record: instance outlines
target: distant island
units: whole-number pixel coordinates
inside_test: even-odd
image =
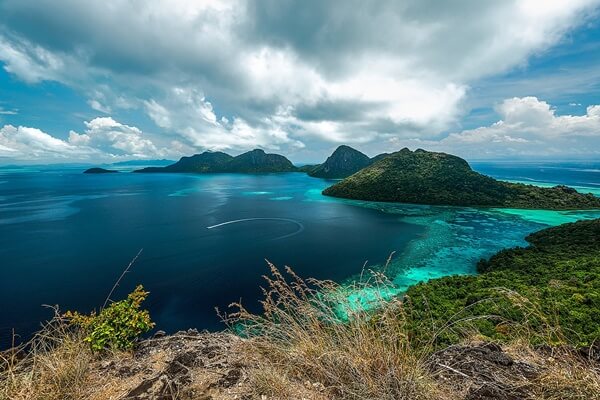
[[[346,145],[341,145],[326,160],[323,164],[318,165],[306,172],[310,175],[314,177],[334,179],[347,177],[364,168],[371,164],[371,159],[365,154]]]
[[[188,157],[182,157],[177,163],[162,167],[149,167],[134,171],[138,173],[170,173],[175,172],[198,173],[265,173],[288,172],[294,172],[299,170],[286,157],[276,154],[268,154],[259,148],[234,157],[228,154],[221,152],[206,152]]]
[[[387,156],[387,153],[381,154],[371,158],[361,152],[346,145],[340,145],[327,159],[323,164],[301,168],[303,172],[307,172],[310,176],[329,179],[336,179],[345,178],[353,174],[377,161]]]
[[[117,173],[120,171],[106,169],[97,167],[93,167],[95,168],[90,168],[84,171],[85,174],[106,174]]]
[[[343,180],[324,190],[323,194],[328,196],[360,200],[435,205],[499,207],[560,210],[600,208],[600,199],[592,194],[584,194],[564,185],[547,188],[530,185],[500,181],[474,171],[465,159],[449,154],[418,149],[413,151],[406,148],[392,154],[384,153],[371,158],[357,150],[342,144],[322,164],[297,167],[287,158],[278,154],[269,154],[260,148],[235,156],[219,151],[209,151],[183,158],[167,166],[150,166],[133,171],[137,173],[264,173],[303,172],[313,177]],[[93,174],[119,172],[101,168],[91,168],[84,173]]]
[[[566,186],[558,186],[551,188],[545,188],[529,185],[503,182],[473,171],[464,159],[444,153],[431,152],[420,149],[412,151],[406,148],[387,156],[323,191],[323,195],[352,199],[373,201],[410,203],[434,205],[502,207],[537,209],[585,209],[600,208],[600,198],[590,194],[582,194]]]
[[[346,145],[341,145],[322,164],[306,165],[299,167],[294,166],[286,157],[278,154],[269,154],[260,149],[253,150],[234,157],[226,153],[217,151],[208,151],[188,157],[183,157],[178,161],[165,166],[150,166],[134,171],[138,173],[263,173],[292,172],[304,172],[313,177],[329,179],[339,179],[347,177],[381,159],[388,155],[387,153],[381,154],[371,158],[361,152]]]

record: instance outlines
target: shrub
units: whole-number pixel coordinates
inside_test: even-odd
[[[84,315],[77,312],[68,311],[65,316],[72,325],[82,328],[86,335],[84,341],[88,343],[93,351],[101,351],[107,349],[126,350],[131,349],[139,336],[153,328],[155,324],[151,321],[149,311],[140,309],[141,304],[146,298],[149,292],[144,291],[143,286],[139,285],[123,300],[111,304],[97,314],[93,312],[89,315]]]

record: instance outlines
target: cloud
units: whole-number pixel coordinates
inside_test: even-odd
[[[544,156],[575,157],[597,157],[600,153],[600,105],[587,106],[586,115],[557,115],[555,110],[546,102],[533,97],[515,98],[505,100],[495,108],[501,119],[491,125],[451,134],[439,141],[428,141],[415,138],[404,141],[392,141],[399,145],[409,145],[413,147],[423,147],[445,151],[471,158],[504,158],[508,156]]]
[[[207,101],[203,94],[192,89],[175,88],[160,102],[153,99],[144,102],[147,114],[158,126],[168,130],[174,130],[189,143],[196,148],[215,150],[245,150],[249,148],[260,147],[267,149],[278,150],[283,144],[298,148],[304,147],[302,142],[290,138],[288,134],[277,120],[268,117],[255,120],[253,126],[242,118],[234,117],[232,121],[224,117],[218,118],[211,103]]]
[[[164,157],[176,155],[180,155],[180,150],[190,150],[178,142],[172,142],[172,149],[159,148],[150,140],[146,138],[141,130],[135,127],[122,124],[109,117],[99,117],[85,123],[86,127],[85,133],[81,134],[71,131],[67,140],[62,140],[36,128],[20,126],[6,125],[0,128],[0,158],[7,158],[31,161],[90,161],[112,161],[136,158]]]
[[[142,132],[139,128],[122,124],[109,117],[99,117],[85,123],[86,129],[84,134],[79,134],[73,131],[70,132],[68,142],[71,144],[81,146],[89,146],[108,154],[112,157],[125,156],[138,158],[151,157],[163,157],[168,152],[164,149],[158,149],[151,140],[145,138]]]
[[[9,110],[6,109],[1,106],[0,107],[0,115],[16,115],[18,114],[18,110],[15,109]]]
[[[38,129],[29,127],[6,125],[0,128],[0,158],[5,157],[23,160],[40,160],[66,161],[74,159],[84,159],[96,154],[93,149],[83,146],[77,146],[56,138]]]
[[[559,42],[569,30],[587,21],[596,11],[598,0],[546,0],[542,7],[538,0],[440,2],[436,0],[376,1],[347,0],[342,7],[337,2],[261,0],[214,0],[208,1],[180,0],[83,2],[72,0],[4,0],[0,5],[0,59],[8,72],[31,84],[45,80],[59,81],[82,92],[93,109],[109,115],[125,108],[141,110],[160,128],[157,132],[193,149],[225,149],[240,150],[258,146],[294,152],[306,144],[322,148],[341,142],[373,144],[391,139],[402,140],[412,137],[427,141],[456,128],[463,114],[471,83],[526,64],[528,58]]]

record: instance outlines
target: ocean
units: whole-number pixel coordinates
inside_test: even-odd
[[[363,302],[375,294],[353,292],[350,283],[359,278],[364,268],[380,269],[392,253],[392,261],[385,271],[394,286],[391,294],[400,293],[414,283],[447,275],[475,273],[476,262],[506,247],[525,245],[525,235],[548,226],[600,216],[599,211],[556,211],[424,206],[341,200],[325,197],[319,193],[333,182],[314,178],[301,173],[253,175],[231,174],[135,174],[124,171],[118,174],[85,175],[81,166],[13,166],[0,168],[0,349],[10,345],[15,331],[17,341],[25,340],[53,313],[47,306],[59,305],[61,309],[87,312],[100,307],[122,271],[141,249],[142,253],[112,295],[119,300],[140,283],[151,293],[146,304],[158,328],[170,332],[190,328],[217,330],[225,328],[215,312],[215,306],[225,312],[230,303],[240,301],[248,308],[258,312],[263,276],[268,272],[267,260],[280,267],[289,266],[300,276],[334,280],[348,286],[348,298]],[[543,185],[566,184],[600,196],[600,164],[586,163],[472,163],[474,169],[500,179]]]

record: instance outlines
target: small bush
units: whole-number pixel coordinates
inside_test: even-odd
[[[123,300],[111,304],[97,314],[93,312],[89,315],[84,315],[77,312],[68,311],[65,316],[72,325],[82,328],[86,335],[84,341],[88,343],[93,351],[101,351],[106,349],[125,350],[131,349],[139,336],[153,328],[155,324],[151,321],[148,310],[140,310],[141,303],[145,300],[149,292],[144,291],[143,286],[139,285]]]

